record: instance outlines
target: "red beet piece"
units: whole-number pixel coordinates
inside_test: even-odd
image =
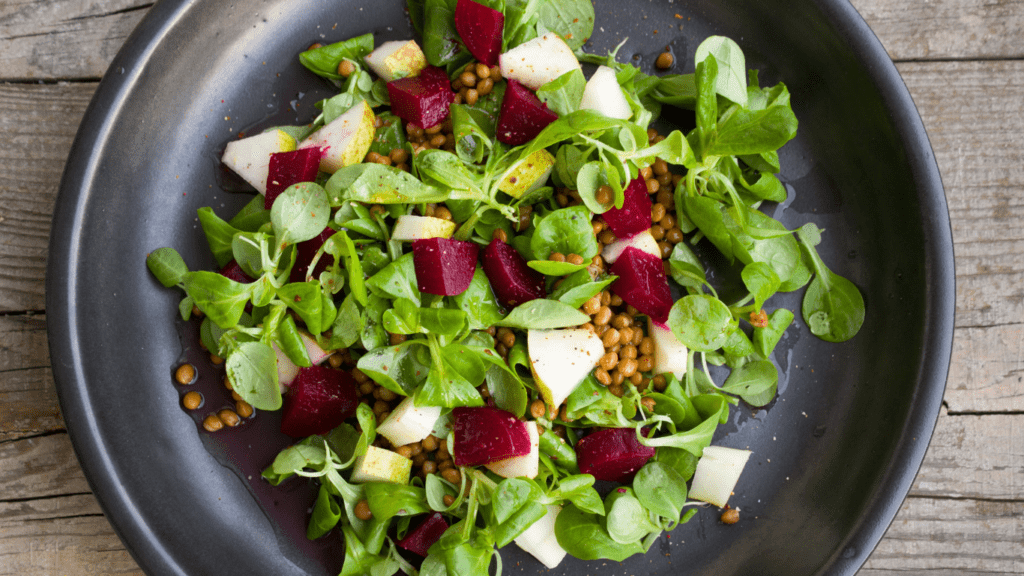
[[[431,546],[438,541],[443,534],[449,527],[447,523],[439,512],[434,512],[426,517],[419,525],[409,531],[403,539],[397,542],[398,546],[404,549],[424,557],[428,556],[428,551]]]
[[[336,231],[327,226],[321,233],[313,238],[300,243],[296,245],[296,261],[291,271],[289,279],[290,282],[305,282],[308,268],[319,249]],[[318,279],[320,274],[327,269],[328,265],[333,261],[334,257],[326,253],[321,257],[313,271],[313,278]]]
[[[458,0],[456,6],[454,17],[456,31],[474,58],[491,67],[497,63],[501,48],[504,23],[504,16],[501,12],[470,0]]]
[[[478,250],[476,243],[440,238],[415,240],[412,245],[415,271],[419,290],[426,293],[448,296],[459,295],[469,287],[475,270]]]
[[[445,71],[438,67],[428,66],[415,77],[398,79],[387,83],[392,112],[404,120],[425,129],[441,123],[449,114],[451,104],[456,98],[450,87],[450,82]]]
[[[265,208],[269,210],[277,196],[291,185],[302,182],[314,182],[319,170],[319,163],[322,152],[319,147],[311,147],[287,152],[272,153],[270,158],[268,178],[265,197]]]
[[[611,290],[629,304],[655,321],[662,324],[666,322],[673,303],[670,289],[661,259],[636,248],[628,246],[610,268],[611,273],[619,277],[612,283]]]
[[[485,249],[482,256],[482,267],[499,301],[506,307],[514,307],[525,302],[546,296],[544,276],[529,267],[524,259],[513,247],[499,239],[494,239]]]
[[[241,283],[251,283],[255,281],[255,279],[246,274],[236,260],[233,259],[219,271],[219,274],[226,277],[231,280]]]
[[[546,104],[541,103],[534,93],[514,80],[508,80],[506,89],[503,99],[496,130],[496,138],[501,142],[512,145],[518,145],[523,144],[533,139],[549,124],[558,118],[557,114],[547,108]]]
[[[651,219],[652,204],[648,192],[645,179],[641,176],[631,181],[624,191],[624,200],[622,208],[612,208],[603,214],[604,219],[617,238],[626,238],[649,229],[651,225]]]
[[[525,424],[509,412],[494,407],[485,406],[481,407],[457,407],[452,410],[454,438],[453,454],[456,466],[476,466],[512,457],[525,455],[530,452],[530,440]]]
[[[298,374],[291,384],[289,392],[284,399],[281,428],[283,433],[293,437],[305,437],[316,434],[324,434],[330,431],[355,414],[359,402],[357,384],[348,372],[315,365],[301,368]]]
[[[575,448],[580,472],[593,475],[595,479],[622,482],[629,481],[633,476],[655,453],[655,448],[642,445],[636,438],[635,428],[612,428],[597,431],[579,440]]]

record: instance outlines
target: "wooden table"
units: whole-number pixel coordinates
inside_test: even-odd
[[[902,510],[860,574],[1024,574],[1024,174],[1024,0],[854,0],[856,6],[887,47],[923,116],[945,183],[957,256],[957,314],[953,359],[942,413],[925,462]],[[57,405],[45,333],[44,274],[52,210],[62,169],[81,116],[109,62],[151,4],[143,0],[0,0],[0,567],[0,575],[101,574],[142,574],[104,517],[75,458]]]

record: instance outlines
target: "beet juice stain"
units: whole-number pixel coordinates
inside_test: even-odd
[[[203,428],[203,418],[224,409],[234,409],[234,401],[224,383],[226,374],[223,361],[220,365],[212,363],[209,353],[200,346],[199,330],[201,321],[196,319],[186,322],[179,319],[176,324],[183,351],[176,364],[170,368],[170,379],[179,392],[179,409],[185,411],[193,420],[204,447],[222,465],[233,471],[260,506],[274,527],[282,553],[299,566],[321,567],[331,574],[340,573],[345,552],[340,530],[335,529],[319,539],[311,541],[305,535],[310,512],[319,490],[314,480],[294,476],[275,487],[260,476],[281,450],[298,441],[280,432],[281,413],[256,410],[251,417],[242,419],[236,427],[224,427],[213,434]],[[197,376],[191,385],[179,385],[173,378],[174,370],[183,363],[190,363],[196,368]],[[181,399],[188,391],[197,391],[204,397],[200,409],[189,411],[182,407]]]

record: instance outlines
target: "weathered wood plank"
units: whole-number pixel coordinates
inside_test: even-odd
[[[8,0],[0,5],[0,73],[4,80],[100,78],[119,49],[144,15],[151,2],[140,0],[60,0],[44,2],[29,0]]]
[[[981,62],[907,63],[898,67],[921,113],[942,173],[950,210],[956,254],[957,292],[957,327],[975,327],[1009,324],[1024,318],[1024,214],[1024,155],[1022,151],[1024,128],[1024,61]]]
[[[861,571],[858,576],[887,576],[892,574],[930,576],[974,576],[998,574],[1024,574],[1024,502],[996,502],[975,500],[908,498],[896,519]]]
[[[854,7],[859,11],[886,48],[891,58],[898,60],[1019,58],[1024,55],[1024,45],[1018,40],[1024,27],[1024,3],[1019,0],[943,0],[924,2],[894,2],[890,0],[850,0]]]
[[[0,317],[0,373],[13,370],[48,367],[50,365],[46,335],[46,320],[44,315],[10,315]]]
[[[52,373],[48,367],[0,373],[0,442],[62,430],[65,426],[60,411]]]
[[[0,84],[0,141],[6,144],[0,148],[0,312],[44,309],[44,274],[53,205],[64,165],[78,125],[95,88],[94,84],[34,85]]]
[[[25,576],[65,574],[90,574],[101,575],[128,574],[142,576],[142,572],[124,547],[103,515],[94,497],[90,493],[46,499],[16,502],[0,502],[0,576]]]
[[[73,450],[67,434],[54,434],[52,435],[29,438],[0,443],[0,490],[3,499],[28,499],[90,492],[89,488]]]
[[[1018,324],[978,328],[960,328],[955,331],[953,352],[945,397],[950,412],[1024,412],[1024,324]]]

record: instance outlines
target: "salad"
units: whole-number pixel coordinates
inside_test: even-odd
[[[710,504],[725,509],[724,523],[739,518],[727,501],[751,452],[710,444],[732,407],[769,405],[779,382],[772,352],[795,317],[793,310],[768,308],[775,293],[805,290],[800,314],[811,332],[825,341],[842,342],[856,335],[864,319],[864,301],[854,284],[830,271],[815,250],[823,233],[812,222],[792,231],[760,210],[762,204],[785,201],[777,150],[796,135],[797,124],[784,83],[762,88],[736,42],[710,36],[697,48],[694,73],[650,75],[609,55],[586,54],[581,48],[593,31],[594,7],[582,0],[409,0],[409,15],[420,39],[377,43],[369,34],[302,52],[300,63],[339,88],[308,126],[281,126],[228,142],[221,161],[260,192],[229,221],[202,207],[197,214],[220,271],[191,270],[173,247],[153,250],[146,262],[162,285],[184,289],[180,316],[200,319],[200,341],[223,365],[237,408],[207,415],[203,427],[212,432],[281,409],[281,431],[295,439],[262,473],[266,482],[317,482],[307,537],[344,537],[345,559],[341,574],[483,575],[500,556],[496,550],[514,542],[551,569],[565,558],[621,560],[647,551],[657,539]],[[740,271],[745,296],[721,299],[699,254],[711,250]],[[665,106],[692,113],[694,129],[659,131],[655,124]],[[196,377],[193,366],[183,366],[175,376],[183,386]],[[708,365],[726,368],[729,376],[715,383]],[[200,411],[202,400],[187,393],[184,408]]]

